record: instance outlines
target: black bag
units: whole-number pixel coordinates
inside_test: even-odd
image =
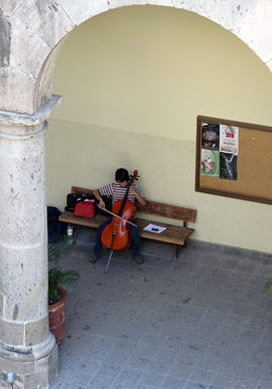
[[[48,241],[51,242],[55,242],[57,238],[61,235],[65,233],[65,224],[60,222],[59,220],[59,216],[61,213],[56,207],[48,206],[47,209],[47,216],[48,236]]]

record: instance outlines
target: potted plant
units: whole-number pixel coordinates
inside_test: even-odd
[[[60,344],[63,339],[64,333],[64,329],[65,313],[64,308],[67,297],[66,289],[70,290],[79,279],[80,277],[78,272],[74,270],[63,269],[59,266],[58,261],[59,256],[66,250],[71,249],[74,245],[73,237],[65,235],[61,235],[53,242],[49,243],[48,248],[49,271],[48,276],[48,296],[49,326],[50,330],[54,335],[56,339],[56,343]]]
[[[263,288],[263,292],[268,292],[271,288],[272,290],[272,280],[268,280],[265,285],[264,290]]]

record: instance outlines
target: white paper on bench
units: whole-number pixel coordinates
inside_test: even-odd
[[[144,226],[144,230],[147,231],[159,234],[163,232],[165,229],[166,231],[166,227],[163,227],[152,224],[148,224],[145,228]]]

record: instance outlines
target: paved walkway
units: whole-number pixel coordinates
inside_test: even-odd
[[[218,246],[192,242],[182,250],[176,263],[171,261],[171,246],[143,241],[145,265],[138,265],[130,260],[130,252],[115,253],[108,274],[104,273],[107,255],[94,265],[88,262],[88,256],[95,237],[94,231],[84,230],[77,235],[77,247],[62,259],[62,264],[70,268],[77,268],[81,274],[81,280],[70,294],[66,309],[67,315],[65,339],[59,348],[60,372],[52,388],[95,389],[152,389],[156,388],[175,389],[272,389],[272,293],[263,295],[262,290],[267,279],[272,277],[272,258],[266,255]]]

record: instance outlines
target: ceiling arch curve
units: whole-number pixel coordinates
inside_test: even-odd
[[[69,0],[48,1],[40,0],[31,0],[27,2],[18,2],[7,0],[1,0],[0,5],[0,16],[4,24],[11,27],[11,34],[7,42],[2,43],[9,47],[5,53],[5,60],[0,68],[0,93],[3,97],[0,108],[3,110],[23,112],[33,114],[45,103],[50,99],[52,92],[52,85],[56,56],[63,41],[72,30],[92,17],[119,7],[134,5],[153,5],[166,6],[189,11],[204,17],[216,23],[233,33],[249,46],[270,69],[272,69],[272,31],[270,27],[272,15],[272,3],[267,0],[228,1],[218,0],[209,1],[204,0],[78,0],[74,3]]]

